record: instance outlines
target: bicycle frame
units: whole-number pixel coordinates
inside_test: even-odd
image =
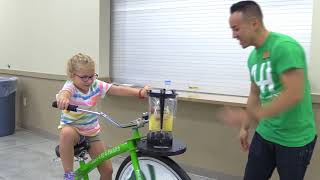
[[[97,112],[84,109],[78,108],[78,106],[73,105],[69,105],[67,110],[78,112],[82,112],[94,114],[101,116],[110,122],[114,126],[121,128],[127,128],[132,127],[132,137],[125,141],[125,142],[105,151],[99,155],[94,159],[85,164],[85,159],[80,158],[79,162],[80,166],[75,172],[76,177],[74,178],[77,180],[83,179],[85,180],[89,180],[88,173],[99,166],[102,162],[120,154],[127,152],[130,152],[131,161],[134,169],[136,180],[144,180],[143,175],[141,171],[137,156],[137,142],[141,139],[141,135],[139,131],[139,128],[143,127],[144,124],[148,122],[148,114],[143,113],[142,119],[141,117],[127,124],[120,124],[114,120],[106,114],[101,112]],[[56,101],[52,103],[52,106],[57,108],[57,103]]]
[[[131,159],[135,174],[137,180],[144,180],[142,174],[140,170],[140,166],[138,161],[137,154],[136,150],[137,150],[136,142],[140,140],[141,138],[140,131],[139,133],[139,128],[132,128],[132,135],[130,139],[129,139],[125,142],[105,151],[99,155],[99,156],[92,160],[87,163],[82,159],[79,162],[80,166],[75,172],[76,176],[75,179],[78,180],[82,179],[86,180],[90,180],[89,179],[88,173],[94,169],[104,161],[123,153],[128,152],[130,153]]]

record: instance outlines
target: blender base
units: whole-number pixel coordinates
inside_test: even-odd
[[[173,156],[181,154],[185,152],[186,150],[186,144],[185,144],[178,140],[173,139],[172,146],[168,147],[162,146],[155,146],[151,147],[147,142],[147,139],[143,139],[138,142],[137,143],[137,149],[143,153],[152,155],[157,156]]]

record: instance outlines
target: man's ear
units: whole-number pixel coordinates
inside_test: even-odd
[[[260,28],[261,24],[261,22],[257,19],[259,18],[254,17],[250,19],[250,24],[251,26],[255,31]]]

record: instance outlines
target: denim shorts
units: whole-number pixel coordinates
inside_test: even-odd
[[[96,136],[86,136],[80,135],[80,138],[78,144],[82,144],[80,143],[83,142],[85,140],[90,143],[96,141],[100,141],[101,139],[98,133]]]

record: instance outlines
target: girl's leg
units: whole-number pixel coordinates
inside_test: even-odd
[[[100,180],[112,180],[112,175],[113,171],[112,164],[111,160],[107,160],[98,166],[98,170],[100,174],[101,175]],[[99,140],[97,141],[90,142],[90,146],[89,151],[90,156],[93,160],[95,158],[103,152],[105,151],[105,146],[103,142],[104,141]]]
[[[78,143],[79,139],[79,135],[75,129],[73,127],[69,126],[65,126],[61,129],[60,136],[60,143],[59,147],[60,155],[63,167],[65,173],[68,172],[72,172],[73,170],[74,152],[74,146]]]

